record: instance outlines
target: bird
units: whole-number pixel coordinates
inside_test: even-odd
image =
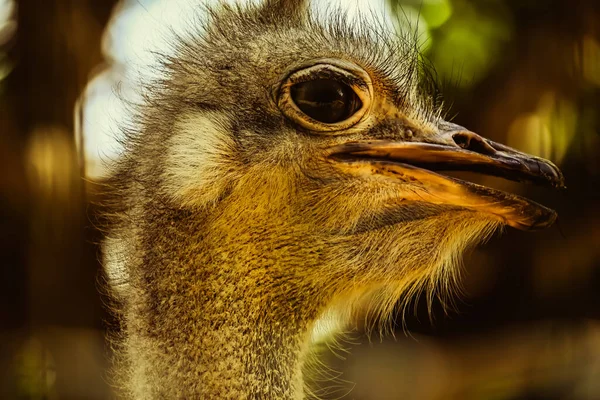
[[[553,163],[494,142],[445,119],[426,64],[412,35],[401,35],[368,18],[350,19],[331,8],[325,18],[311,11],[310,0],[266,0],[244,4],[219,3],[204,7],[206,18],[194,21],[198,33],[178,36],[171,51],[160,56],[160,77],[145,84],[143,101],[131,107],[131,121],[122,127],[123,155],[110,163],[111,175],[106,182],[106,237],[101,248],[106,280],[120,328],[114,339],[114,382],[122,397],[132,399],[303,399],[311,396],[306,384],[315,332],[331,320],[332,330],[342,331],[363,309],[386,319],[405,295],[422,291],[430,295],[450,291],[457,284],[462,253],[508,225],[525,231],[546,228],[556,220],[556,212],[526,198],[442,174],[447,171],[470,171],[557,188],[564,187],[564,176]]]

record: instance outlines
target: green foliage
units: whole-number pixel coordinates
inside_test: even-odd
[[[513,30],[512,23],[504,4],[498,0],[491,0],[477,5],[470,0],[424,0],[418,3],[410,0],[392,0],[400,22],[401,29],[416,29],[419,36],[422,50],[431,60],[440,78],[445,81],[455,81],[459,87],[469,87],[483,79],[493,66],[500,60],[504,45],[511,39]]]

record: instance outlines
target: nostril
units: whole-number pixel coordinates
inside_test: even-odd
[[[467,149],[469,145],[470,141],[470,140],[469,136],[461,133],[457,133],[452,136],[452,137],[454,141],[459,147]]]
[[[476,134],[471,132],[457,132],[452,135],[452,138],[457,145],[462,148],[471,151],[482,154],[489,155],[496,153],[496,150],[486,142],[483,138]]]

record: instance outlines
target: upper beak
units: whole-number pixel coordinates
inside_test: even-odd
[[[349,142],[329,148],[329,157],[354,170],[371,166],[371,173],[383,174],[413,184],[411,190],[401,194],[404,198],[417,201],[424,201],[436,204],[450,204],[488,213],[499,217],[503,222],[520,229],[532,229],[550,226],[557,217],[554,211],[522,197],[468,182],[438,174],[432,171],[472,171],[518,181],[559,188],[564,188],[564,177],[558,168],[550,161],[523,153],[506,146],[484,138],[461,127],[452,124],[453,129],[422,142],[398,142],[383,140]]]

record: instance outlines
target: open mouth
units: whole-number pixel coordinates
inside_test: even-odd
[[[412,189],[401,195],[407,200],[423,201],[435,204],[450,204],[494,215],[506,224],[522,230],[542,229],[552,225],[556,218],[556,212],[527,198],[437,173],[441,171],[470,171],[521,182],[556,188],[564,188],[564,178],[559,169],[549,161],[523,153],[472,134],[477,140],[463,146],[459,136],[451,144],[412,142],[396,142],[380,140],[360,142],[349,142],[329,148],[329,158],[355,173],[384,175],[410,184]]]

